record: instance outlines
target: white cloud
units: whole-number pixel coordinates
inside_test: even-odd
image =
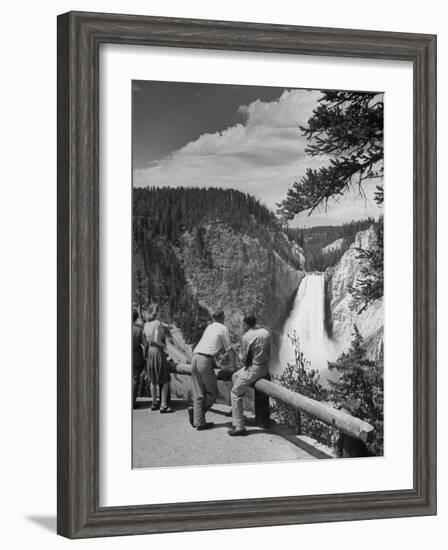
[[[143,169],[135,169],[133,176],[134,186],[167,186],[230,187],[255,195],[272,209],[276,210],[276,203],[284,198],[289,187],[305,173],[306,167],[320,167],[325,161],[309,157],[304,153],[305,141],[298,126],[305,125],[321,93],[316,91],[292,90],[284,92],[278,101],[266,102],[258,100],[246,106],[240,106],[239,111],[245,121],[215,134],[205,134],[164,158]]]
[[[250,127],[262,127],[295,128],[299,125],[303,125],[311,114],[312,110],[315,106],[317,98],[321,95],[319,91],[293,90],[285,90],[279,100],[280,101],[264,102],[258,100],[247,106],[240,106],[239,112],[247,116],[246,126]]]

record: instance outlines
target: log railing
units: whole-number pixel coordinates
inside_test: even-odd
[[[330,406],[274,383],[267,379],[261,379],[253,384],[255,392],[255,420],[258,425],[268,428],[270,423],[269,398],[278,400],[299,412],[304,413],[338,430],[341,435],[338,447],[341,456],[364,456],[368,453],[365,444],[372,437],[374,430],[373,426],[345,411],[336,409]],[[171,363],[170,367],[172,372],[183,375],[191,375],[191,365],[181,363],[177,364]],[[232,372],[222,370],[217,370],[217,376],[218,380],[231,381]]]

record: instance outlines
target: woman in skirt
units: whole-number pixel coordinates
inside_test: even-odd
[[[167,362],[165,350],[166,346],[166,335],[164,326],[158,318],[158,309],[156,309],[152,315],[150,321],[145,324],[144,333],[145,343],[148,351],[147,358],[147,372],[150,383],[152,402],[151,410],[155,410],[159,409],[159,405],[157,401],[157,388],[160,387],[160,414],[174,412],[172,408],[168,407],[167,402],[170,379],[170,372]]]

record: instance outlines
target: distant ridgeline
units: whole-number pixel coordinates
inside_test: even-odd
[[[225,309],[227,321],[235,335],[239,333],[242,311],[254,308],[259,315],[275,332],[280,330],[301,276],[303,257],[297,244],[288,238],[274,214],[254,197],[232,189],[206,188],[136,188],[133,192],[133,283],[134,303],[138,306],[150,302],[158,303],[168,321],[175,323],[181,330],[187,342],[192,344],[197,340],[209,318],[209,312],[218,307]]]
[[[367,219],[358,221],[352,221],[339,226],[323,226],[308,228],[288,228],[286,232],[289,238],[297,243],[303,250],[305,258],[305,270],[310,271],[324,271],[329,267],[334,266],[354,241],[357,233],[367,229],[376,223],[372,217]]]
[[[151,237],[162,236],[174,243],[178,243],[181,236],[186,232],[197,232],[198,241],[203,233],[201,229],[204,224],[224,224],[236,231],[258,239],[262,245],[271,247],[287,262],[299,269],[301,266],[296,254],[291,251],[291,243],[285,238],[280,223],[274,214],[253,196],[233,189],[209,188],[164,188],[135,188],[133,196],[134,235],[137,240],[142,236],[139,232],[148,233]]]

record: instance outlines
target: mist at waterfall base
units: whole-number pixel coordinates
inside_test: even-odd
[[[337,378],[337,374],[329,371],[327,363],[336,359],[344,349],[344,345],[328,337],[325,327],[325,282],[323,273],[309,273],[301,280],[290,314],[283,327],[278,356],[278,363],[273,371],[273,375],[279,375],[283,371],[287,364],[295,363],[294,347],[289,337],[295,333],[299,339],[300,348],[305,358],[310,364],[310,368],[319,371],[321,383],[325,386],[328,380]]]

